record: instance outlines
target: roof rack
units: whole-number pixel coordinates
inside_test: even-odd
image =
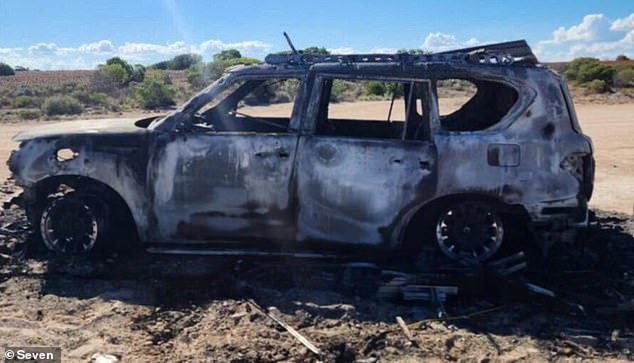
[[[310,65],[320,63],[401,63],[409,64],[433,62],[467,63],[471,64],[514,65],[536,66],[539,62],[524,39],[516,41],[505,42],[429,54],[351,54],[347,55],[313,54],[300,53],[296,54],[270,54],[265,59],[265,63],[277,65],[283,64],[290,65]]]

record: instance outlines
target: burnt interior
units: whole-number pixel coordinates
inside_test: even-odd
[[[240,113],[240,106],[245,105],[249,106],[270,105],[268,89],[271,85],[285,80],[283,79],[259,79],[257,80],[250,80],[245,82],[215,106],[199,114],[194,116],[198,119],[196,123],[204,125],[214,131],[223,132],[244,132],[277,133],[282,132],[289,129],[291,114],[286,117],[263,117],[261,116],[253,117]]]
[[[423,139],[429,132],[427,115],[424,111],[427,98],[426,89],[421,83],[409,82],[383,82],[393,86],[389,108],[385,109],[385,118],[368,120],[358,118],[350,119],[329,117],[329,107],[337,101],[332,97],[333,85],[336,80],[326,78],[323,82],[317,119],[316,134],[332,136],[360,138],[391,139]],[[397,107],[404,110],[405,120],[394,120]],[[407,129],[403,135],[405,126]]]
[[[440,116],[441,127],[447,131],[475,131],[487,129],[501,121],[503,117],[507,114],[518,99],[518,92],[512,87],[504,83],[487,80],[465,79],[464,80],[474,84],[477,89],[475,95],[454,112],[444,116]]]

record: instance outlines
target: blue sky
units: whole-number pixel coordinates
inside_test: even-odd
[[[288,31],[298,47],[323,46],[341,53],[380,51],[389,52],[399,48],[421,48],[432,51],[497,41],[527,39],[542,60],[554,61],[589,55],[601,58],[611,58],[622,53],[634,56],[634,0],[593,1],[584,0],[548,1],[415,1],[411,0],[357,1],[332,0],[307,2],[284,0],[280,1],[126,0],[91,1],[81,0],[0,0],[0,61],[43,69],[65,69],[92,68],[109,57],[119,55],[133,62],[148,64],[185,52],[199,52],[207,59],[222,49],[237,48],[246,55],[261,58],[269,52],[286,49],[282,31]]]

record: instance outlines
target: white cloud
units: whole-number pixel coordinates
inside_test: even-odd
[[[28,47],[28,53],[31,55],[49,55],[56,54],[60,51],[59,50],[58,46],[54,43],[39,43]]]
[[[438,32],[429,33],[425,38],[421,47],[424,50],[428,51],[437,52],[461,48],[470,47],[482,44],[479,40],[475,38],[471,38],[466,40],[458,40],[454,35]]]
[[[621,31],[634,30],[634,13],[625,18],[619,19],[618,19],[613,22],[611,26],[611,30],[617,31]]]
[[[78,49],[79,52],[88,53],[111,53],[115,51],[115,48],[113,44],[110,40],[102,40],[95,42],[81,45]]]
[[[393,54],[398,52],[398,49],[396,48],[391,48],[387,47],[389,48],[375,48],[370,51],[371,53],[380,54]]]
[[[634,54],[634,13],[624,18],[612,20],[602,14],[590,14],[585,16],[580,23],[567,28],[562,26],[554,31],[551,39],[539,41],[534,49],[537,56],[543,61],[562,61],[584,56],[606,59],[612,59],[621,54]]]
[[[231,43],[226,43],[219,40],[209,40],[204,42],[203,42],[197,47],[198,53],[204,54],[208,54],[215,53],[219,51],[231,49],[236,49],[243,53],[251,54],[254,53],[262,53],[270,51],[272,45],[256,40],[239,42]]]
[[[349,47],[339,47],[335,48],[330,48],[326,49],[332,54],[341,55],[346,55],[355,53],[355,51],[353,48]]]
[[[91,69],[113,56],[119,56],[131,62],[149,64],[168,59],[176,55],[186,53],[199,53],[209,60],[214,53],[229,49],[237,49],[245,56],[263,58],[272,48],[270,44],[257,40],[251,40],[239,42],[225,42],[214,39],[195,44],[189,44],[183,41],[169,42],[164,44],[135,42],[128,42],[118,45],[114,44],[111,40],[104,39],[74,47],[62,47],[52,42],[48,43],[44,42],[34,44],[25,48],[0,48],[0,60],[14,66],[20,65],[27,67],[45,70],[52,69]]]

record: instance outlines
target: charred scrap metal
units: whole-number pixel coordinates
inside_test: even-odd
[[[47,125],[16,135],[21,147],[13,152],[7,164],[24,193],[12,201],[25,209],[37,236],[48,248],[59,253],[85,253],[110,248],[110,241],[137,238],[159,252],[186,253],[231,253],[350,254],[381,251],[398,252],[413,258],[430,246],[445,258],[475,267],[501,255],[505,247],[513,246],[513,230],[530,230],[544,255],[554,246],[571,240],[588,221],[587,201],[591,198],[594,172],[591,140],[581,132],[564,79],[539,63],[524,40],[426,55],[397,54],[333,55],[296,54],[268,56],[264,64],[231,67],[226,74],[169,115],[139,120],[79,121]],[[396,87],[386,120],[342,118],[328,111],[338,84],[371,81],[388,83]],[[295,86],[293,110],[288,117],[255,116],[240,110],[243,105],[257,105],[259,89],[281,83]],[[475,85],[475,95],[457,110],[447,115],[439,114],[438,85],[452,78]],[[404,113],[403,120],[392,119],[398,106]]]

